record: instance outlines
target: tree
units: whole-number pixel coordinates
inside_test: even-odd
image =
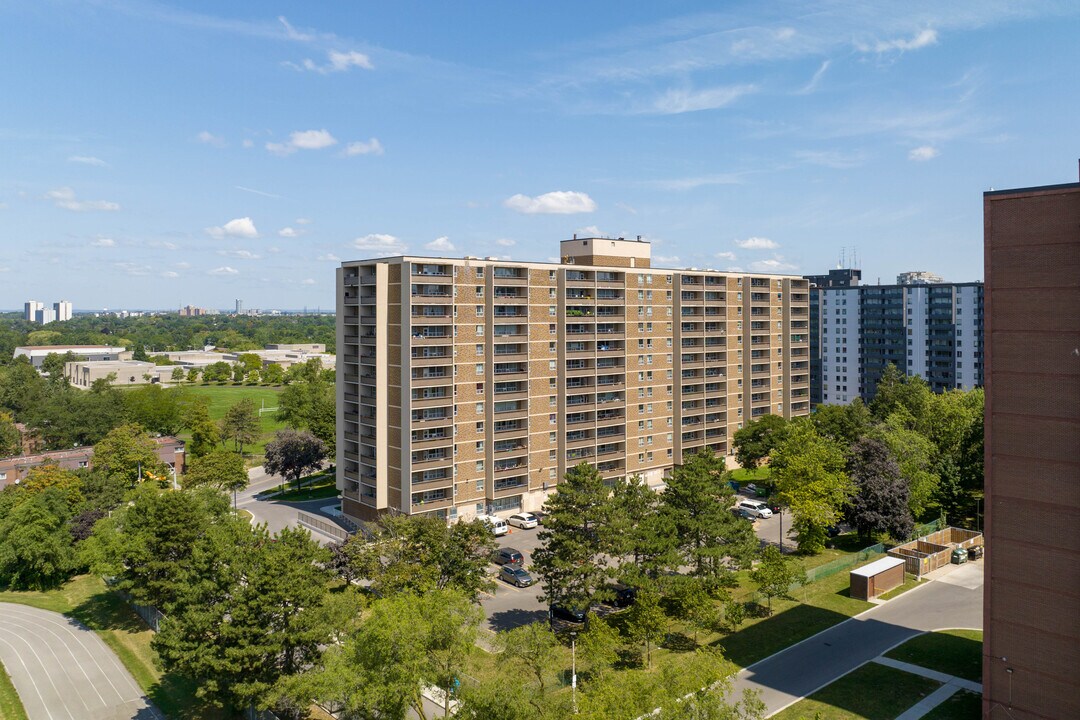
[[[834,441],[821,437],[809,421],[800,421],[792,424],[784,440],[775,450],[771,464],[781,502],[789,506],[793,516],[793,527],[796,532],[800,551],[816,555],[824,549],[828,528],[838,523],[843,508],[852,492],[852,485],[845,472],[846,461],[842,450]]]
[[[344,544],[342,550],[349,562],[351,571],[358,577],[370,580],[372,591],[384,596],[405,592],[424,594],[436,589],[456,588],[470,598],[477,598],[480,592],[493,587],[487,571],[491,556],[497,546],[495,539],[486,525],[480,522],[460,522],[448,527],[445,522],[432,517],[387,515],[382,517],[371,541],[359,535],[352,536]]]
[[[635,475],[616,481],[612,494],[609,528],[613,543],[612,554],[623,558],[617,576],[635,585],[645,582],[654,582],[666,572],[671,571],[679,565],[678,542],[676,527],[670,512],[660,512],[660,495],[650,488],[640,476]]]
[[[673,617],[684,621],[694,629],[694,640],[697,641],[699,630],[710,631],[720,624],[720,614],[709,588],[701,578],[684,576],[673,576],[672,591],[666,597],[667,607]]]
[[[198,380],[200,373],[200,368],[192,367],[187,370],[186,380],[190,383],[194,383]]]
[[[284,377],[284,370],[279,364],[273,363],[264,368],[262,372],[262,381],[268,385],[278,385],[282,384]]]
[[[236,359],[238,365],[242,367],[245,374],[262,369],[262,360],[258,354],[254,353],[240,353]]]
[[[48,376],[50,383],[67,385],[68,382],[65,371],[67,362],[73,362],[86,358],[82,358],[71,351],[64,353],[48,353],[42,361],[41,368],[42,373]]]
[[[248,486],[249,478],[243,457],[237,453],[223,450],[216,450],[206,455],[195,458],[190,462],[182,482],[185,488],[204,486],[210,486],[231,492],[242,490]]]
[[[789,423],[782,416],[768,414],[746,424],[743,428],[736,431],[733,437],[733,443],[736,453],[736,458],[740,466],[747,469],[753,469],[759,466],[762,460],[768,457],[780,441]]]
[[[16,455],[20,452],[21,444],[21,433],[15,424],[13,416],[9,412],[0,411],[0,457],[7,457]]]
[[[326,449],[321,440],[310,433],[287,429],[277,431],[274,439],[266,444],[264,466],[265,472],[282,476],[286,481],[294,480],[300,490],[300,479],[306,474],[319,468],[326,455]]]
[[[751,572],[750,577],[753,582],[758,585],[758,591],[768,599],[768,613],[772,614],[772,598],[795,599],[790,596],[790,588],[796,583],[805,584],[806,576],[801,566],[792,559],[783,555],[777,547],[770,545],[765,547],[761,554],[761,560]]]
[[[854,483],[855,491],[849,502],[848,516],[861,537],[868,538],[883,534],[902,541],[909,537],[913,528],[913,521],[909,507],[908,486],[901,476],[900,470],[888,447],[881,441],[865,437],[853,446],[848,463],[848,474]]]
[[[314,358],[306,362],[294,365],[285,373],[285,378],[289,383],[279,396],[277,418],[294,428],[307,430],[323,441],[331,455],[336,451],[336,395],[335,386],[328,371],[323,371],[319,358]]]
[[[261,430],[261,424],[257,407],[251,398],[245,398],[230,406],[226,411],[219,424],[220,433],[223,445],[232,440],[234,450],[242,455],[244,446],[252,443],[258,440]]]
[[[606,574],[600,559],[613,545],[609,530],[610,505],[609,500],[610,492],[595,468],[587,463],[581,463],[568,471],[565,477],[545,503],[545,511],[549,513],[538,535],[541,545],[533,554],[533,566],[542,579],[545,600],[584,610],[588,606],[596,591],[604,582]]]
[[[44,590],[58,586],[69,578],[77,566],[67,521],[70,515],[64,493],[55,487],[29,495],[7,512],[0,514],[0,585],[15,590]]]
[[[272,538],[263,527],[251,528],[235,520],[214,527],[196,543],[190,578],[153,642],[165,669],[190,679],[199,687],[197,695],[237,710],[249,704],[264,708],[272,703],[275,685],[285,678],[296,675],[319,659],[321,646],[332,642],[338,629],[347,626],[347,616],[357,611],[351,592],[332,597],[327,587],[326,552],[305,530],[287,528]]]
[[[661,608],[659,595],[655,592],[650,590],[644,590],[639,592],[626,617],[627,629],[631,638],[635,641],[644,645],[646,653],[647,667],[651,667],[651,647],[663,639],[669,621]]]
[[[905,426],[901,414],[893,414],[875,427],[872,436],[884,442],[896,460],[902,477],[907,482],[908,492],[908,506],[913,517],[920,518],[933,509],[936,493],[940,483],[940,478],[934,471],[937,450],[931,441],[918,432]]]
[[[165,435],[175,435],[184,427],[181,394],[175,390],[167,390],[156,384],[150,384],[142,387],[126,390],[123,395],[128,422],[137,423],[149,432]]]
[[[209,364],[202,371],[203,378],[206,383],[216,382],[223,385],[232,375],[232,369],[228,362],[222,361]]]
[[[142,344],[136,344],[133,349],[132,359],[138,361],[148,361],[149,359],[144,347]]]
[[[867,407],[859,397],[848,405],[819,405],[809,417],[820,435],[836,442],[844,448],[848,448],[871,430],[873,419]]]
[[[123,478],[130,486],[134,486],[138,481],[152,478],[158,482],[167,481],[170,476],[170,470],[157,456],[157,444],[138,424],[130,423],[121,425],[110,432],[94,446],[94,452],[92,460],[94,467],[108,475]]]
[[[171,380],[175,383],[179,383],[184,381],[185,375],[183,368],[178,366],[173,369],[171,376]]]
[[[253,370],[246,373],[245,379],[245,383],[249,385],[258,385],[260,381],[260,370]]]
[[[666,703],[654,720],[760,720],[766,716],[767,707],[760,697],[760,691],[745,689],[740,700],[733,702],[729,696],[731,683],[720,683],[707,686],[673,702]]]
[[[734,503],[734,493],[725,480],[723,458],[714,456],[711,451],[704,449],[685,460],[684,464],[674,469],[661,498],[664,508],[672,514],[685,562],[693,567],[694,574],[709,581],[713,588],[729,580],[732,567],[747,567],[759,543],[751,526],[729,511]]]
[[[501,634],[500,645],[504,648],[503,656],[520,668],[536,683],[541,698],[545,695],[548,683],[561,666],[558,639],[545,623],[530,623]],[[543,709],[537,704],[538,711]]]
[[[201,457],[215,450],[221,439],[220,431],[209,415],[208,405],[204,398],[196,398],[195,400],[187,404],[183,412],[183,425],[191,431],[191,440],[187,443],[186,450],[187,455],[191,458]]]
[[[614,665],[618,659],[619,649],[622,645],[622,640],[617,630],[606,620],[598,617],[594,614],[590,613],[587,619],[585,631],[578,634],[576,641],[576,650],[588,676],[593,679],[602,678]]]
[[[418,596],[407,593],[387,597],[374,602],[366,619],[339,644],[329,647],[313,668],[284,686],[284,694],[306,705],[313,699],[340,704],[346,713],[356,717],[401,720],[411,711],[421,718],[427,718],[422,696],[423,689],[430,685],[448,690],[462,674],[464,661],[472,649],[482,615],[482,611],[461,593],[447,589]]]

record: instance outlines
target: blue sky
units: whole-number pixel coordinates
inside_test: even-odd
[[[67,297],[77,309],[203,306],[333,307],[333,270],[339,261],[400,252],[548,260],[574,232],[651,239],[655,264],[801,273],[821,273],[855,251],[865,279],[892,282],[899,271],[926,268],[958,282],[982,277],[982,190],[1077,181],[1080,129],[1080,5],[1074,2],[892,2],[444,3],[16,2],[0,1],[0,309]]]

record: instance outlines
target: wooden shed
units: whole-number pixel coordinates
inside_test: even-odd
[[[855,599],[870,600],[878,595],[901,585],[904,581],[904,574],[905,562],[902,558],[890,557],[884,557],[850,572],[850,596]]]

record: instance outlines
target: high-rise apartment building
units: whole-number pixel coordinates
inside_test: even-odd
[[[987,360],[985,431],[986,580],[984,595],[983,717],[995,720],[1021,720],[1080,717],[1080,560],[1080,244],[1080,183],[988,192],[984,196]]]
[[[968,389],[983,385],[983,284],[978,282],[929,284],[921,280],[908,278],[910,284],[859,286],[859,270],[833,270],[826,276],[806,276],[811,284],[811,366],[814,371],[811,388],[811,404],[848,404],[858,397],[869,403],[885,368],[891,364],[909,375],[923,377],[936,393],[953,388]],[[924,278],[930,273],[916,273]]]
[[[28,322],[37,322],[37,314],[43,307],[43,303],[33,300],[29,300],[24,303],[24,319]]]
[[[55,320],[60,322],[72,319],[72,302],[65,300],[61,300],[53,304],[53,309]]]
[[[648,243],[584,237],[561,243],[561,264],[513,262],[494,259],[399,257],[343,263],[338,272],[338,483],[345,515],[367,521],[384,512],[424,513],[452,519],[487,513],[538,509],[567,469],[581,462],[593,463],[606,479],[638,474],[655,486],[687,454],[707,446],[722,455],[729,453],[731,436],[747,420],[772,412],[789,418],[809,412],[809,302],[807,281],[798,277],[652,268]]]

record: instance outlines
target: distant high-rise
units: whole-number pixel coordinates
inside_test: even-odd
[[[72,302],[65,300],[61,300],[53,304],[53,311],[55,316],[55,320],[60,322],[72,319]]]
[[[897,285],[914,285],[939,284],[944,282],[940,275],[927,271],[911,271],[902,273],[897,276]]]
[[[54,309],[42,306],[36,310],[34,321],[42,325],[48,324],[54,321],[56,318]]]
[[[1080,183],[984,193],[984,224],[987,342],[985,433],[986,580],[984,594],[983,717],[993,720],[1025,720],[1080,717],[1080,556],[1080,332]]]
[[[880,377],[890,363],[910,376],[922,376],[936,393],[954,388],[967,389],[983,385],[982,347],[983,341],[983,283],[928,283],[938,276],[925,272],[901,274],[908,284],[859,286],[859,270],[832,270],[828,275],[806,276],[811,284],[811,404],[848,404],[858,397],[868,403],[875,395]]]
[[[243,303],[241,299],[235,299],[235,314],[238,315],[242,314],[243,308]]]
[[[33,300],[29,300],[24,303],[24,319],[28,322],[37,322],[37,312],[43,308],[43,303]]]

